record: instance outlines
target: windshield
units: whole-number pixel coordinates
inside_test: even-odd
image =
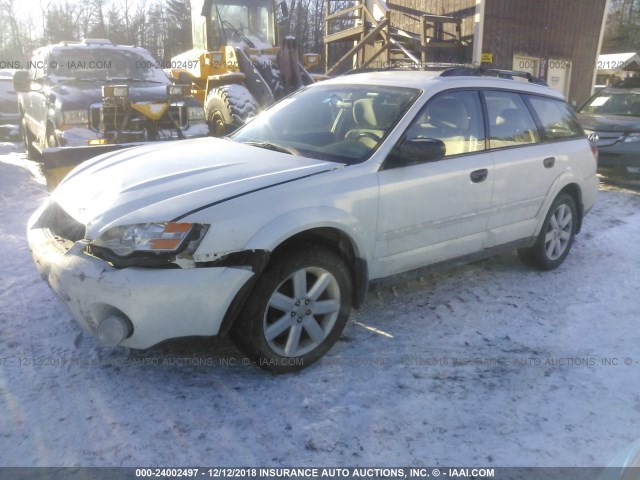
[[[419,95],[420,91],[407,88],[343,85],[323,85],[305,89],[286,98],[258,116],[231,136],[232,140],[312,158],[352,164],[366,160],[378,148],[397,122]]]
[[[240,43],[247,39],[258,48],[267,48],[275,45],[275,37],[272,6],[272,1],[247,1],[238,0],[234,1],[220,1],[212,6],[212,18],[217,17],[222,24],[228,42]]]
[[[640,92],[627,90],[612,90],[608,89],[599,92],[589,100],[583,106],[578,113],[630,116],[640,116]]]
[[[170,80],[150,54],[143,50],[135,51],[131,49],[122,49],[106,47],[66,47],[62,49],[53,50],[47,63],[51,67],[50,74],[54,79],[54,83],[68,79],[106,80],[110,79],[121,80],[146,81],[168,84]]]

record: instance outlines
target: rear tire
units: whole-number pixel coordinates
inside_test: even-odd
[[[322,357],[335,343],[344,329],[350,313],[352,298],[352,285],[349,271],[342,259],[331,250],[312,244],[304,244],[295,250],[290,250],[274,258],[257,283],[240,316],[233,325],[230,334],[235,344],[260,367],[276,373],[286,373],[299,370],[310,365]]]
[[[257,106],[255,100],[249,91],[243,85],[232,84],[212,89],[207,96],[205,100],[205,112],[209,128],[209,135],[216,137],[221,137],[226,135],[245,123],[247,119],[253,116],[257,113]]]
[[[518,255],[524,264],[542,270],[552,270],[561,265],[570,251],[576,233],[578,216],[576,205],[573,197],[566,193],[560,193],[553,202],[548,212],[539,235],[533,247],[518,250]]]

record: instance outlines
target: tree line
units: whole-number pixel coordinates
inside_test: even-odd
[[[19,15],[18,2],[25,0],[0,0],[0,60],[14,59],[25,62],[36,48],[61,41],[78,40],[85,38],[104,38],[118,44],[140,46],[150,51],[157,59],[165,61],[176,55],[192,48],[190,1],[186,0],[48,0],[34,1],[28,15]],[[284,34],[296,36],[301,51],[321,53],[323,46],[325,0],[286,0],[288,16],[281,19],[281,27]]]
[[[609,14],[608,14],[602,48],[602,53],[611,53],[636,52],[640,51],[640,0],[609,0]]]
[[[25,62],[37,47],[68,40],[79,40],[83,38],[105,38],[119,44],[140,46],[150,51],[157,59],[165,61],[178,54],[192,48],[191,29],[191,14],[189,0],[38,0],[30,2],[31,7],[27,15],[19,15],[18,3],[25,0],[0,0],[0,62],[13,59]],[[288,16],[279,20],[282,33],[297,38],[300,52],[323,53],[325,0],[282,0],[287,4]],[[609,0],[609,8],[602,51],[604,53],[640,51],[640,0]],[[332,12],[354,2],[345,1],[332,1]]]

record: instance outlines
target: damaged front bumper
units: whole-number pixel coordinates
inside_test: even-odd
[[[212,336],[218,334],[225,315],[236,296],[255,275],[251,268],[228,266],[183,269],[179,268],[168,269],[131,267],[118,269],[103,260],[86,253],[87,241],[83,240],[73,243],[70,248],[61,244],[49,229],[37,226],[39,211],[32,217],[28,230],[29,247],[38,271],[65,304],[77,322],[88,332],[97,336],[102,343],[109,345],[120,345],[136,349],[144,349],[168,339],[190,336]],[[122,329],[122,337],[111,342],[102,340],[116,338],[111,334],[113,328]]]

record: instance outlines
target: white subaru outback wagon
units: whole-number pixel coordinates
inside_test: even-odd
[[[290,95],[225,139],[207,138],[140,147],[103,155],[75,168],[31,218],[28,228],[29,246],[38,269],[84,329],[96,335],[101,344],[143,349],[173,337],[229,335],[245,354],[269,369],[282,373],[310,365],[328,351],[340,335],[352,309],[361,305],[371,281],[421,267],[516,249],[525,263],[547,271],[563,263],[586,214],[593,206],[597,191],[597,154],[560,95],[531,77],[528,82],[491,76],[476,69],[455,69],[442,72],[402,71],[353,74],[318,83]]]

